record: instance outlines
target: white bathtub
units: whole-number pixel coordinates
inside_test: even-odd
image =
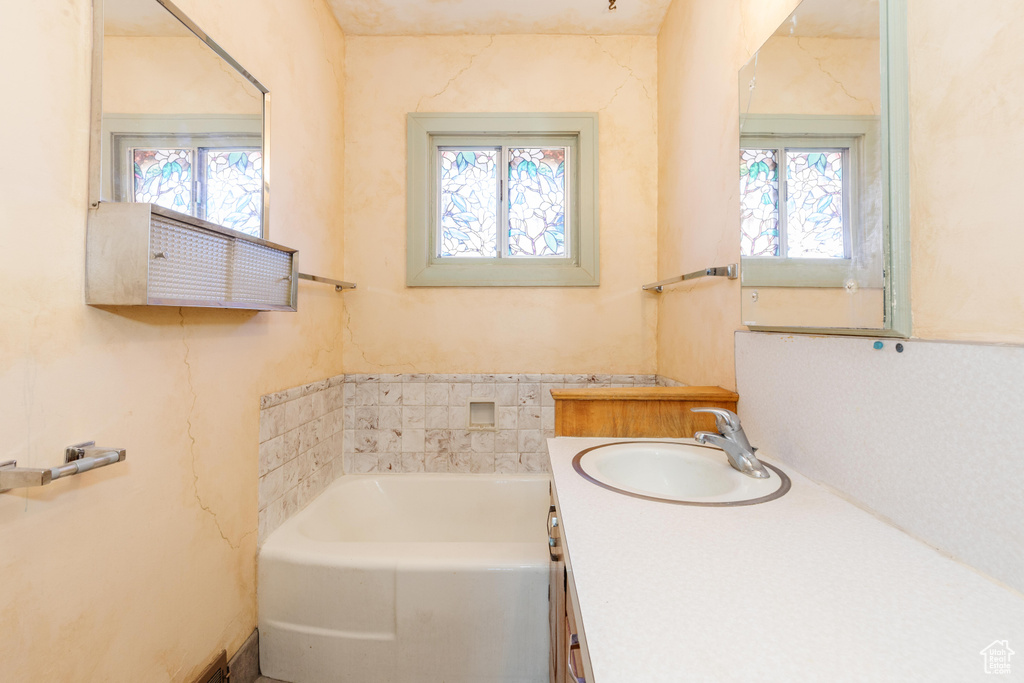
[[[305,509],[272,533],[259,552],[258,594],[261,671],[266,676],[295,683],[548,683],[548,558],[545,522],[549,502],[548,477],[514,475],[407,474],[342,476]]]

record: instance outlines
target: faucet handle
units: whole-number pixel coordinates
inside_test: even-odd
[[[729,410],[720,408],[712,408],[691,408],[691,412],[698,413],[709,413],[714,415],[716,419],[716,426],[719,432],[724,434],[727,431],[735,431],[741,429],[739,416],[735,413]]]

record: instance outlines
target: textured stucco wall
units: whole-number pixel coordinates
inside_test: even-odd
[[[166,309],[97,309],[83,304],[90,106],[91,2],[72,0],[59,3],[5,3],[0,11],[0,84],[11,103],[0,112],[7,162],[0,169],[0,232],[8,258],[1,275],[4,293],[0,308],[0,458],[38,467],[58,464],[67,445],[89,439],[127,449],[127,462],[36,489],[0,494],[0,679],[7,681],[191,681],[216,650],[235,651],[256,625],[255,573],[259,396],[341,372],[342,299],[329,288],[302,283],[299,314]],[[181,0],[177,3],[273,92],[271,238],[301,251],[304,270],[341,275],[343,37],[324,2],[298,3]]]
[[[1012,0],[1000,0],[970,12],[951,0],[909,0],[912,292],[913,336],[929,339],[1024,343],[1024,288],[1017,282],[1024,237],[1008,199],[1016,195],[1015,154],[1024,144],[1024,94],[1007,86],[1024,65],[1024,44],[1015,38],[1024,28],[1024,8]],[[736,169],[737,111],[736,74],[741,65],[798,3],[794,0],[705,2],[674,0],[659,35],[659,277],[664,277],[709,265],[737,261],[739,253]],[[708,383],[734,387],[733,331],[740,328],[739,283],[706,282],[666,291],[659,308],[658,373],[693,384]]]
[[[601,372],[613,374],[653,373],[655,358],[656,301],[639,288],[655,275],[657,177],[656,66],[654,37],[520,36],[348,37],[346,61],[346,274],[361,287],[346,302],[349,315],[345,349],[345,373]],[[599,288],[406,288],[406,134],[407,112],[494,112],[578,111],[599,113],[601,283]]]
[[[699,2],[695,0],[674,0],[658,37],[659,147],[658,268],[659,278],[739,261],[738,128],[737,71],[796,5],[798,0]],[[694,386],[707,384],[735,388],[732,332],[740,326],[740,282],[710,278],[664,290],[658,310],[658,373]]]

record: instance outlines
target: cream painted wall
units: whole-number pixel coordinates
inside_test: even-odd
[[[970,13],[953,0],[909,0],[912,289],[914,337],[1024,344],[1024,289],[1018,280],[1024,235],[1007,199],[1016,196],[1015,155],[1024,145],[1024,94],[1008,86],[1024,65],[1024,45],[1014,38],[1024,29],[1024,8],[1012,0],[998,0]],[[738,212],[735,176],[737,99],[735,85],[736,71],[797,4],[797,0],[698,2],[694,0],[674,0],[659,35],[659,278],[738,259]],[[659,309],[658,373],[688,383],[734,386],[733,331],[739,328],[739,283],[703,282],[667,290]]]
[[[910,49],[912,305],[915,337],[1024,344],[1024,287],[1020,278],[1024,256],[1024,231],[1013,201],[1020,196],[1019,179],[1014,171],[1024,144],[1024,92],[1017,86],[1024,66],[1024,44],[1018,39],[1024,29],[1024,5],[1014,0],[992,0],[972,9],[952,0],[909,0]]]
[[[756,86],[746,112],[756,114],[794,114],[879,116],[881,111],[880,93],[879,40],[772,36],[757,53]],[[745,108],[749,90],[744,90],[746,83],[741,83],[738,95]]]
[[[105,112],[129,114],[260,114],[262,110],[262,96],[258,89],[225,64],[217,54],[195,37],[136,37],[106,36],[104,40],[103,104]]]
[[[91,2],[72,0],[59,3],[5,3],[0,11],[0,88],[17,105],[0,110],[8,162],[0,168],[0,234],[8,256],[1,276],[4,293],[0,306],[0,460],[16,457],[23,466],[49,466],[61,461],[65,445],[88,439],[127,449],[127,462],[36,489],[0,494],[0,681],[191,681],[217,650],[235,651],[255,626],[256,495],[259,395],[342,372],[342,299],[328,288],[302,283],[299,314],[166,309],[96,309],[82,303],[87,199],[90,88]],[[271,238],[301,250],[303,270],[342,275],[342,185],[344,39],[325,4],[232,0],[215,3],[179,0],[178,4],[269,87],[273,93]]]
[[[348,37],[346,64],[346,277],[360,284],[356,294],[347,298],[346,372],[562,372],[651,373],[655,368],[656,300],[639,288],[655,276],[657,176],[656,45],[654,37],[514,36],[455,37]],[[406,113],[457,111],[482,112],[599,111],[601,282],[600,288],[405,288],[406,201]]]
[[[658,255],[659,278],[739,261],[738,124],[737,72],[747,58],[791,12],[799,0],[723,0],[716,2],[673,0],[658,37],[659,150]],[[740,321],[740,282],[709,278],[665,289],[658,310],[658,373],[688,384],[735,388],[732,333]]]
[[[883,324],[884,291],[879,288],[861,288],[852,294],[844,288],[774,287],[741,287],[742,317],[745,324],[767,326],[786,327],[797,323],[806,327],[851,327],[878,328]]]

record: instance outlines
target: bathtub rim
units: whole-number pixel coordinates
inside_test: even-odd
[[[531,567],[548,564],[550,560],[544,535],[539,535],[538,541],[348,541],[312,539],[298,530],[307,518],[316,514],[328,503],[329,495],[359,482],[387,480],[393,478],[408,481],[523,481],[551,484],[551,473],[480,474],[466,473],[421,473],[394,474],[371,473],[344,475],[333,482],[304,508],[294,514],[271,533],[257,549],[257,561],[275,561],[298,562],[324,567],[376,568],[400,566],[407,569],[416,567],[425,570],[442,570]]]

